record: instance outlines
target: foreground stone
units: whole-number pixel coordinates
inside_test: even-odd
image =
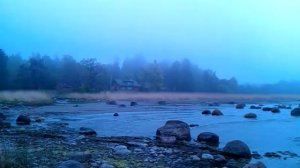
[[[190,141],[191,139],[190,129],[188,124],[182,121],[176,120],[170,120],[166,122],[166,124],[162,127],[157,129],[156,134],[156,136],[157,140],[163,143],[174,143],[182,141]]]
[[[265,164],[259,161],[260,162],[255,163],[251,163],[244,166],[243,168],[266,168]]]
[[[248,113],[244,115],[244,118],[252,119],[256,119],[257,117],[258,116],[254,113]]]
[[[117,145],[119,146],[114,147],[114,152],[118,155],[127,155],[131,153],[130,149],[129,151],[127,147],[128,146],[121,145]]]
[[[292,116],[300,116],[300,108],[296,108],[292,110],[291,113]]]
[[[248,145],[243,142],[239,140],[233,140],[235,141],[231,141],[227,143],[223,149],[224,154],[226,154],[226,155],[238,158],[251,158],[251,152],[248,146]]]
[[[16,120],[16,123],[19,125],[30,125],[31,121],[31,119],[27,116],[23,115],[19,115]]]
[[[80,162],[73,160],[69,160],[67,161],[61,162],[58,166],[57,168],[84,168],[84,167]]]
[[[219,143],[219,136],[213,133],[209,132],[202,132],[204,133],[200,133],[197,138],[198,143],[199,142],[203,142],[206,143],[210,145],[218,145]]]

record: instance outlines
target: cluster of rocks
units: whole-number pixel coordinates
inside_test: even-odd
[[[202,111],[202,114],[205,115],[219,116],[223,115],[223,114],[219,109],[215,109],[211,111],[210,110],[206,110]]]

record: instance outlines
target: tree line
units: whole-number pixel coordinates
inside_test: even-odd
[[[122,63],[116,62],[109,64],[104,64],[93,58],[83,59],[79,61],[68,55],[57,58],[50,57],[45,55],[35,54],[26,59],[18,55],[7,55],[4,51],[0,49],[0,90],[58,90],[66,86],[70,88],[70,91],[79,92],[94,92],[107,91],[111,90],[112,80],[117,79],[135,80],[141,85],[144,91],[159,91],[182,92],[210,92],[231,93],[235,92],[248,93],[300,93],[300,82],[286,82],[282,81],[274,84],[257,85],[239,85],[235,78],[227,79],[220,79],[213,70],[203,69],[192,63],[187,59],[171,62],[156,62],[158,61],[148,62],[143,56],[138,56],[125,59]]]

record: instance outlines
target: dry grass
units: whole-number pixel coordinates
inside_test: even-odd
[[[64,95],[63,97],[68,98],[75,99],[98,100],[113,100],[146,101],[155,101],[159,100],[174,101],[216,101],[227,102],[232,101],[241,102],[264,101],[288,100],[300,100],[300,95],[284,94],[228,94],[206,93],[181,93],[159,92],[154,93],[132,92],[104,92],[102,93],[72,93]]]
[[[51,94],[45,92],[37,91],[4,91],[0,92],[0,103],[11,104],[16,104],[35,105],[44,105],[53,103],[53,100]]]

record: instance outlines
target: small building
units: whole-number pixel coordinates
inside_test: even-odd
[[[133,80],[122,80],[116,79],[112,81],[112,83],[111,90],[114,91],[139,91],[141,90],[141,86],[137,81]]]

